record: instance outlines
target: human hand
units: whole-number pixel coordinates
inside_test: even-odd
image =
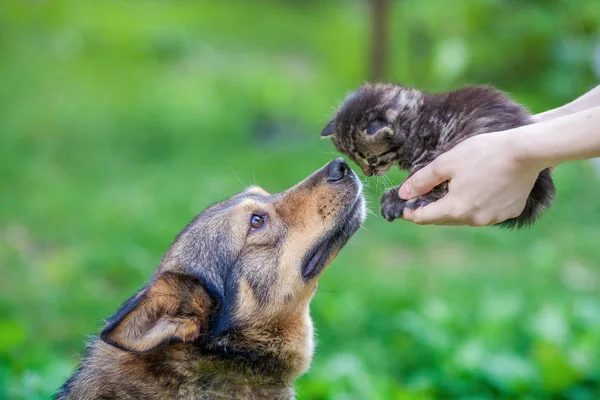
[[[412,210],[406,209],[403,215],[404,219],[420,224],[484,226],[498,223],[518,216],[523,212],[528,197],[540,172],[547,166],[528,159],[525,148],[518,139],[524,134],[518,131],[528,127],[523,127],[507,131],[478,135],[465,140],[411,176],[400,188],[399,196],[404,199],[410,199],[423,195],[442,182],[449,181],[448,192],[442,199],[423,207]]]

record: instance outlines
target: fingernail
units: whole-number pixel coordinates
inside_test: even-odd
[[[410,195],[410,189],[407,184],[403,185],[402,185],[399,190],[399,197],[406,200],[407,199],[409,199]]]

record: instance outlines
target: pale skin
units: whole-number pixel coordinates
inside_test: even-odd
[[[600,85],[567,105],[537,115],[535,124],[504,131],[475,136],[466,140],[442,155],[410,177],[400,188],[399,194],[402,199],[410,199],[424,194],[442,182],[449,181],[449,193],[440,200],[415,210],[405,210],[402,218],[420,224],[483,226],[495,224],[520,215],[524,208],[528,196],[540,171],[568,161],[600,157]]]

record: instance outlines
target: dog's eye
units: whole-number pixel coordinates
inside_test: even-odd
[[[386,121],[382,119],[377,119],[373,121],[367,126],[366,132],[368,135],[372,135],[376,133],[380,130],[388,125],[387,121]]]
[[[266,220],[266,214],[253,214],[251,218],[251,219],[250,223],[251,227],[250,231],[257,230],[263,227]]]

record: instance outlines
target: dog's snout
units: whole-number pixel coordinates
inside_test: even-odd
[[[350,167],[344,159],[340,157],[332,161],[328,166],[327,170],[328,174],[327,181],[332,182],[338,181],[349,175],[351,171]]]

